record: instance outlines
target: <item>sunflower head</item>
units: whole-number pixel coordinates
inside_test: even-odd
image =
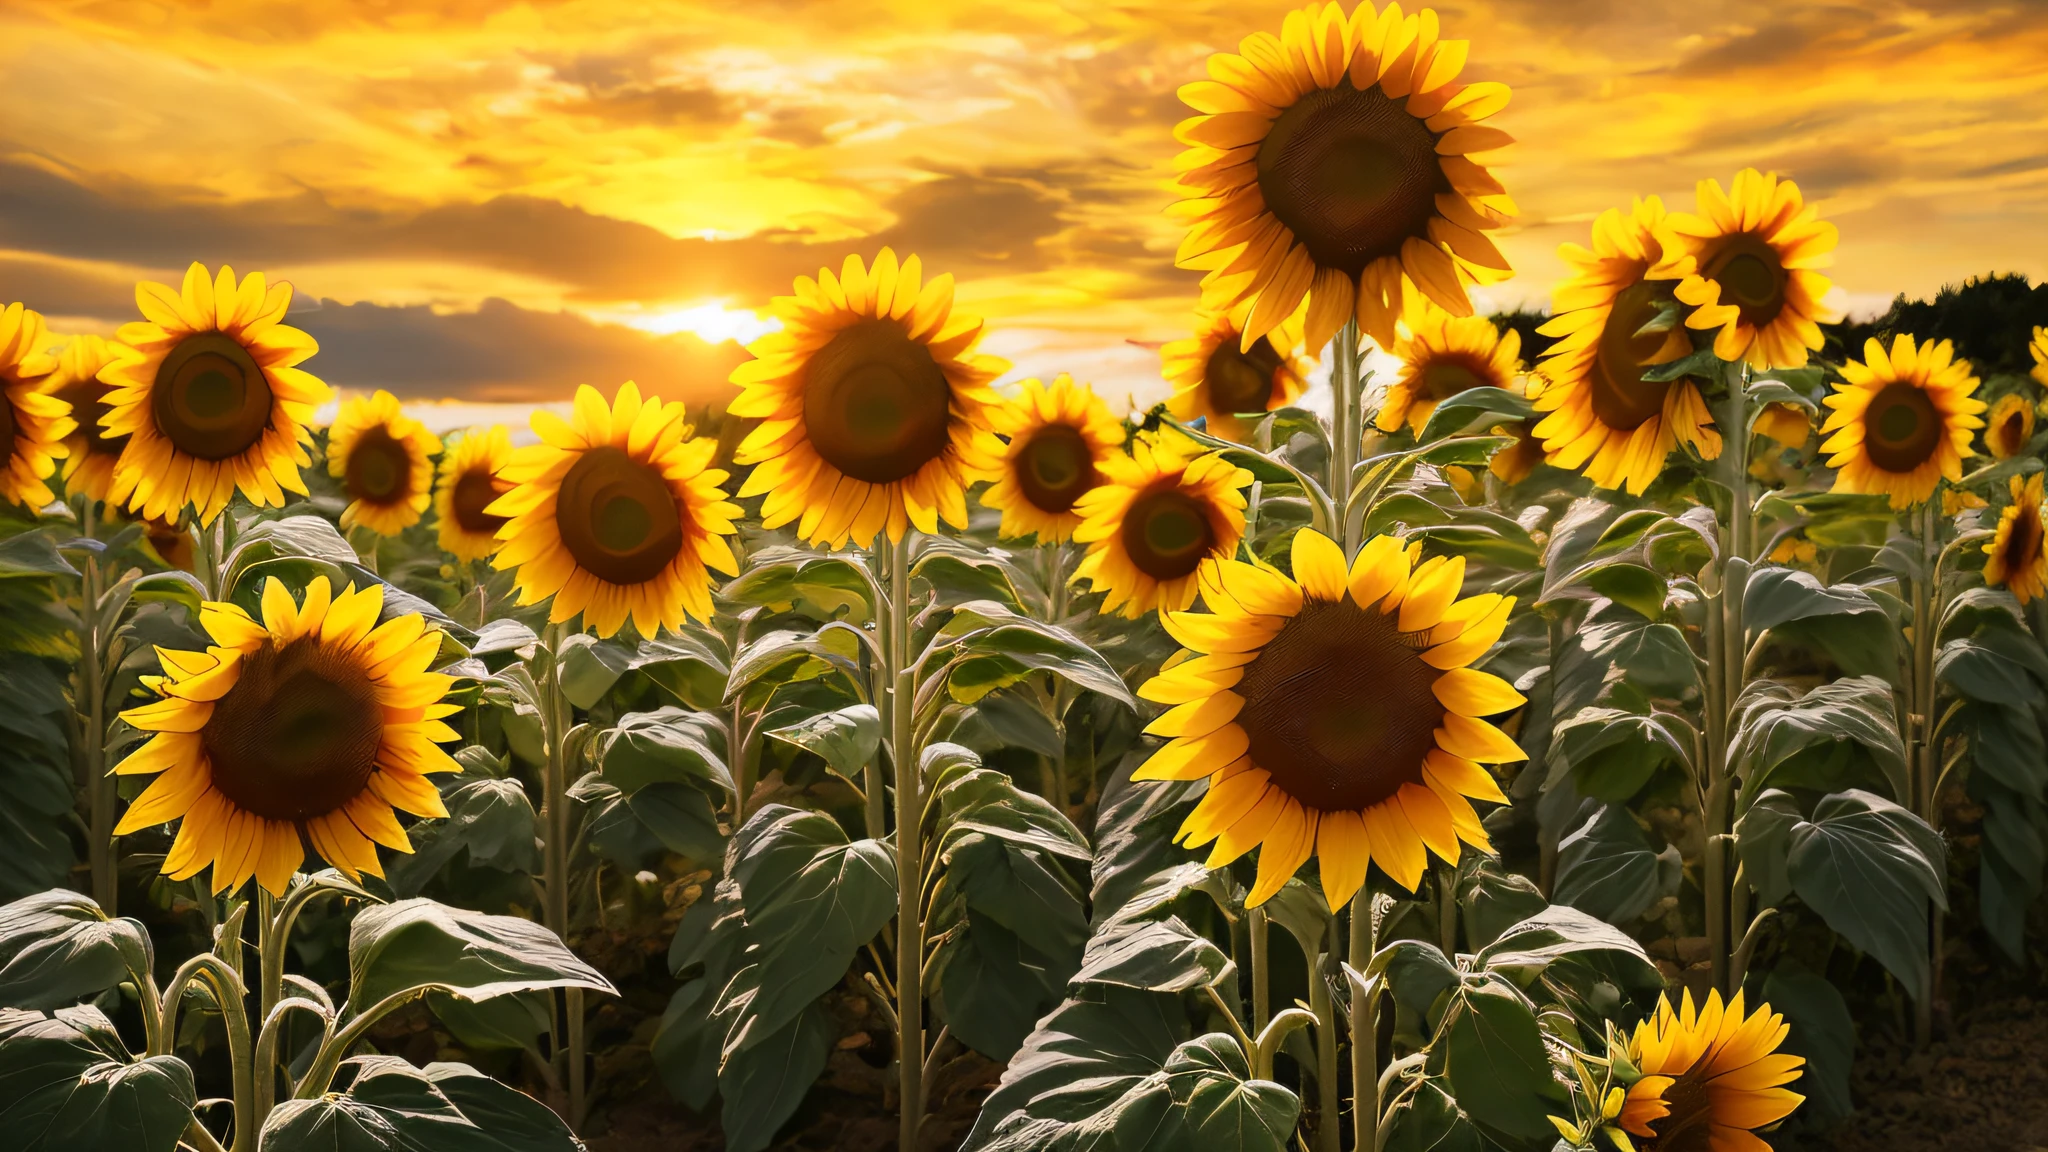
[[[197,509],[201,524],[210,524],[237,491],[259,506],[283,506],[286,492],[307,494],[299,469],[310,464],[308,426],[316,409],[333,397],[331,388],[299,367],[318,347],[307,333],[282,323],[293,294],[288,283],[269,284],[261,272],[238,278],[224,265],[216,278],[195,262],[188,270],[180,291],[150,281],[138,284],[136,298],[145,320],[125,325],[116,334],[126,349],[99,377],[109,386],[104,434],[129,439],[117,465],[109,498],[149,517],[173,517],[187,504]]]
[[[1219,437],[1243,442],[1248,432],[1238,414],[1272,411],[1290,404],[1305,391],[1313,361],[1301,354],[1303,337],[1298,317],[1285,321],[1245,346],[1241,340],[1243,328],[1225,313],[1198,308],[1193,337],[1167,343],[1161,348],[1162,376],[1175,389],[1167,401],[1168,410],[1184,423],[1204,418],[1208,430]]]
[[[488,557],[502,546],[496,535],[506,520],[486,511],[511,486],[498,478],[512,453],[509,430],[501,424],[489,428],[471,430],[454,439],[442,458],[434,499],[440,547],[465,563]]]
[[[1781,403],[1770,403],[1757,413],[1753,425],[1754,434],[1765,436],[1784,448],[1796,449],[1805,446],[1812,429],[1811,418],[1806,410],[1796,405]]]
[[[2033,331],[2033,337],[2029,347],[2034,364],[2031,374],[2035,380],[2048,388],[2048,326],[2036,326]]]
[[[2010,502],[2001,512],[1994,539],[1983,547],[1987,557],[1984,576],[1987,585],[2007,587],[2022,605],[2048,593],[2048,529],[2044,529],[2043,492],[2043,474],[2037,472],[2024,479],[2015,475],[2009,481]]]
[[[56,356],[58,367],[43,380],[43,390],[69,405],[75,428],[64,440],[66,455],[62,473],[67,492],[83,494],[94,500],[105,501],[111,486],[114,469],[129,437],[107,435],[101,423],[110,411],[107,398],[110,388],[98,378],[101,370],[119,359],[120,346],[99,336],[82,335],[69,338]]]
[[[1897,336],[1889,352],[1874,338],[1866,341],[1864,362],[1849,361],[1840,369],[1844,381],[1823,401],[1831,411],[1821,429],[1827,466],[1837,470],[1833,491],[1889,495],[1892,509],[1903,509],[1927,500],[1944,477],[1953,482],[1961,480],[1961,460],[1974,454],[1972,432],[1984,425],[1979,416],[1987,406],[1973,396],[1979,382],[1968,361],[1956,359],[1949,341],[1916,345],[1910,334]]]
[[[983,504],[1001,511],[1000,535],[1009,539],[1035,535],[1041,543],[1065,542],[1082,520],[1075,505],[1101,481],[1103,464],[1121,452],[1125,429],[1094,390],[1061,373],[1049,387],[1036,379],[1024,380],[1018,396],[990,412],[991,427],[1007,441],[994,482],[982,495]]]
[[[994,470],[999,447],[988,427],[989,410],[1001,400],[988,385],[1009,365],[973,351],[983,332],[981,319],[954,312],[954,283],[949,273],[924,282],[920,260],[883,249],[871,268],[850,255],[837,276],[829,269],[796,280],[794,295],[776,298],[772,309],[784,327],[748,346],[755,359],[737,367],[730,378],[743,389],[727,412],[763,421],[740,444],[734,461],[755,466],[738,495],[765,495],[761,516],[769,529],[794,521],[805,539],[837,548],[852,540],[865,544],[884,531],[895,542],[911,527],[934,534],[939,520],[965,527],[967,485]]]
[[[404,414],[396,397],[381,388],[368,398],[355,398],[342,405],[329,432],[327,455],[329,474],[341,479],[349,502],[340,518],[344,530],[359,524],[382,536],[394,536],[418,521],[429,503],[434,471],[428,459],[441,453],[441,440],[420,422]]]
[[[641,395],[635,383],[625,383],[611,405],[591,386],[579,387],[570,421],[542,408],[530,420],[542,443],[514,450],[498,476],[512,487],[485,510],[506,520],[496,533],[503,546],[491,559],[495,568],[518,568],[519,604],[530,605],[552,596],[551,622],[565,622],[578,615],[601,637],[613,636],[630,617],[642,636],[653,638],[661,627],[681,628],[689,616],[709,620],[711,570],[736,575],[738,564],[727,542],[742,511],[724,498],[725,470],[710,467],[718,444],[710,438],[689,439],[684,405]]]
[[[1129,455],[1114,454],[1101,465],[1102,483],[1082,497],[1073,509],[1082,518],[1072,537],[1089,548],[1072,577],[1105,594],[1103,610],[1135,619],[1152,610],[1175,611],[1192,605],[1198,591],[1197,572],[1204,560],[1233,557],[1244,534],[1245,493],[1253,474],[1200,447],[1185,435],[1170,430],[1133,440]]]
[[[49,394],[47,380],[59,368],[59,361],[48,349],[52,341],[42,315],[15,302],[0,311],[0,500],[38,509],[56,498],[46,482],[68,450],[64,440],[76,428],[68,402]]]
[[[1307,528],[1292,540],[1292,579],[1266,567],[1224,558],[1204,563],[1201,579],[1206,613],[1162,612],[1167,631],[1188,650],[1139,690],[1146,699],[1173,706],[1145,730],[1170,739],[1134,775],[1134,779],[1209,780],[1209,790],[1177,834],[1190,848],[1214,843],[1207,866],[1218,869],[1263,844],[1251,905],[1272,897],[1311,855],[1319,859],[1324,893],[1334,908],[1355,895],[1373,862],[1404,888],[1415,889],[1432,853],[1455,863],[1464,843],[1491,850],[1470,799],[1506,802],[1484,765],[1525,759],[1514,742],[1485,719],[1521,706],[1524,698],[1503,680],[1467,666],[1498,642],[1514,602],[1494,593],[1460,599],[1464,559],[1427,559],[1394,537],[1374,537],[1348,567],[1337,544]]]
[[[1520,333],[1510,330],[1503,335],[1487,317],[1457,317],[1431,307],[1413,317],[1408,333],[1395,346],[1392,353],[1401,363],[1401,373],[1389,387],[1375,424],[1382,431],[1393,432],[1404,424],[1419,435],[1438,404],[1462,392],[1483,387],[1513,390],[1520,368]]]
[[[1804,1058],[1776,1051],[1790,1032],[1782,1017],[1763,1004],[1746,1016],[1740,991],[1724,1006],[1718,991],[1710,992],[1704,1006],[1696,1009],[1689,989],[1677,1009],[1663,996],[1654,1015],[1638,1024],[1629,1043],[1629,1057],[1643,1075],[1630,1087],[1619,1115],[1620,1126],[1636,1139],[1637,1152],[1746,1152],[1764,1145],[1753,1133],[1773,1126],[1797,1109],[1804,1097],[1783,1087],[1799,1078]]]
[[[158,650],[164,673],[143,681],[160,699],[122,713],[123,720],[154,736],[115,768],[116,773],[156,776],[122,816],[116,835],[181,820],[162,873],[178,880],[211,866],[214,891],[232,891],[253,875],[267,892],[281,894],[304,858],[303,843],[346,875],[383,875],[375,846],[412,851],[393,809],[428,818],[448,815],[428,774],[461,770],[438,745],[459,738],[442,720],[460,707],[443,701],[453,678],[428,671],[440,650],[440,636],[416,613],[378,622],[383,606],[382,585],[333,593],[326,577],[315,578],[298,600],[274,577],[262,589],[259,618],[230,602],[202,604],[200,623],[214,643],[204,651]]]
[[[1514,442],[1496,451],[1489,461],[1489,471],[1503,483],[1514,484],[1527,479],[1546,456],[1541,438],[1536,435],[1537,420],[1529,419],[1506,425],[1495,426],[1491,431],[1493,435],[1512,437]],[[1517,396],[1533,397],[1537,389],[1536,377],[1531,374],[1517,374],[1506,387]]]
[[[1458,82],[1467,54],[1466,41],[1441,39],[1434,10],[1404,16],[1398,3],[1379,11],[1367,0],[1347,16],[1335,1],[1288,13],[1279,37],[1261,31],[1244,40],[1238,52],[1211,56],[1208,79],[1182,86],[1180,98],[1198,114],[1180,123],[1174,135],[1188,148],[1176,162],[1187,197],[1177,210],[1191,222],[1177,258],[1182,267],[1203,269],[1224,310],[1249,309],[1241,341],[1246,350],[1307,300],[1307,347],[1318,350],[1351,316],[1384,347],[1391,347],[1405,300],[1417,291],[1456,316],[1472,314],[1466,284],[1503,279],[1510,267],[1485,232],[1514,215],[1516,206],[1490,172],[1472,158],[1512,142],[1505,133],[1481,123],[1509,102],[1504,84]]]
[[[2035,427],[2035,412],[2029,399],[2021,393],[2011,392],[1999,397],[1992,405],[1984,433],[1985,447],[1996,460],[2010,459],[2023,453],[2032,439]]]
[[[1726,192],[1711,178],[1697,186],[1698,214],[1674,214],[1667,219],[1666,256],[1655,275],[1678,280],[1677,299],[1695,308],[1685,322],[1693,329],[1715,331],[1714,353],[1725,361],[1747,361],[1757,369],[1802,367],[1824,339],[1818,324],[1839,319],[1822,301],[1831,282],[1817,270],[1831,265],[1839,234],[1834,224],[1819,219],[1817,206],[1805,203],[1796,183],[1745,168]]]

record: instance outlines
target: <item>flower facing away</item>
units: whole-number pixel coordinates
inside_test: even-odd
[[[1511,329],[1503,335],[1487,317],[1455,317],[1436,309],[1427,309],[1413,320],[1410,332],[1395,345],[1393,354],[1401,363],[1401,373],[1389,387],[1375,424],[1381,431],[1394,432],[1404,424],[1419,435],[1438,404],[1460,393],[1483,387],[1513,390],[1520,367],[1520,335]]]
[[[42,315],[15,302],[0,312],[0,436],[4,436],[4,467],[0,467],[0,499],[36,509],[56,499],[46,481],[56,470],[56,460],[66,455],[65,439],[76,427],[67,403],[46,391],[48,377],[59,368],[57,358],[49,353],[50,337]]]
[[[1737,175],[1726,193],[1714,179],[1702,180],[1697,187],[1698,214],[1674,214],[1666,220],[1669,236],[1667,260],[1657,275],[1678,280],[1677,299],[1696,308],[1685,321],[1694,330],[1715,330],[1714,351],[1724,361],[1747,361],[1756,369],[1803,367],[1824,340],[1818,324],[1838,318],[1821,302],[1831,282],[1817,270],[1831,265],[1839,234],[1834,224],[1818,219],[1816,205],[1806,204],[1795,183],[1747,168]]]
[[[214,642],[205,652],[158,650],[165,674],[144,679],[161,699],[123,712],[122,719],[155,736],[115,767],[118,774],[155,774],[155,778],[128,808],[115,834],[181,820],[162,873],[185,880],[210,866],[214,891],[231,891],[253,876],[266,891],[282,895],[309,844],[322,860],[350,876],[383,874],[375,847],[412,851],[393,809],[428,818],[448,815],[429,774],[459,771],[459,765],[437,745],[459,738],[442,720],[460,709],[442,701],[453,678],[428,671],[440,650],[440,636],[416,613],[377,623],[383,607],[383,586],[348,587],[335,596],[325,576],[314,578],[299,602],[275,577],[262,590],[260,620],[230,602],[202,604],[200,623]]]
[[[1175,209],[1191,223],[1176,259],[1181,266],[1206,270],[1205,283],[1223,311],[1249,313],[1240,341],[1246,350],[1307,301],[1306,345],[1316,351],[1351,317],[1384,348],[1395,343],[1395,321],[1415,291],[1458,317],[1472,314],[1467,284],[1505,279],[1510,266],[1486,234],[1517,212],[1499,181],[1473,157],[1512,143],[1508,134],[1481,123],[1507,105],[1510,91],[1501,83],[1460,83],[1469,42],[1441,39],[1434,10],[1404,16],[1398,4],[1360,3],[1348,19],[1338,2],[1289,12],[1278,37],[1262,31],[1244,39],[1238,52],[1212,55],[1207,79],[1182,86],[1179,97],[1198,114],[1177,125],[1179,183],[1189,197]]]
[[[114,469],[130,437],[107,435],[101,422],[110,410],[107,399],[110,388],[98,378],[100,371],[119,358],[120,346],[99,336],[85,335],[70,337],[57,355],[58,367],[44,380],[43,389],[69,405],[75,428],[64,441],[67,452],[62,474],[67,492],[105,501],[112,485]]]
[[[689,439],[684,405],[642,397],[635,383],[624,383],[610,406],[592,386],[579,387],[570,422],[542,408],[530,420],[542,443],[514,450],[499,476],[512,487],[485,510],[503,518],[494,567],[518,569],[519,605],[531,605],[552,595],[550,621],[560,623],[579,615],[601,637],[614,636],[630,616],[642,636],[652,638],[661,627],[680,629],[689,615],[705,621],[711,616],[710,570],[736,575],[737,562],[726,540],[741,512],[719,487],[729,474],[710,466],[718,445],[712,438]]]
[[[1201,589],[1209,613],[1162,612],[1167,631],[1191,653],[1145,684],[1139,695],[1172,707],[1145,730],[1171,739],[1134,773],[1137,780],[1209,779],[1209,790],[1177,834],[1190,848],[1214,843],[1207,865],[1218,869],[1261,846],[1251,905],[1272,897],[1310,856],[1318,858],[1324,892],[1333,908],[1355,895],[1374,861],[1398,884],[1414,890],[1431,854],[1455,863],[1464,843],[1491,850],[1470,800],[1506,801],[1485,765],[1525,759],[1515,742],[1484,718],[1519,708],[1525,699],[1501,678],[1467,667],[1499,641],[1514,601],[1495,593],[1459,598],[1465,565],[1462,557],[1414,562],[1419,552],[1386,535],[1369,541],[1348,570],[1337,544],[1306,528],[1292,542],[1293,578],[1233,559],[1204,564]]]
[[[2001,511],[1994,539],[1983,547],[1988,558],[1984,570],[1986,584],[2007,587],[2022,605],[2048,593],[2048,530],[2044,530],[2043,499],[2043,474],[2038,472],[2024,479],[2015,475],[2009,479],[2011,503]]]
[[[1292,404],[1305,390],[1313,362],[1301,354],[1302,332],[1296,318],[1289,318],[1246,346],[1241,343],[1242,327],[1224,313],[1198,308],[1193,337],[1167,343],[1161,348],[1162,376],[1175,389],[1167,401],[1169,412],[1185,423],[1204,418],[1209,433],[1243,443],[1248,432],[1237,414],[1268,412]]]
[[[1783,403],[1769,403],[1756,414],[1752,427],[1755,434],[1765,436],[1784,448],[1796,449],[1804,446],[1812,431],[1811,419],[1807,410],[1796,405]]]
[[[1740,991],[1724,1006],[1717,990],[1697,1012],[1689,989],[1677,1010],[1663,997],[1654,1016],[1638,1024],[1629,1044],[1629,1056],[1643,1075],[1629,1089],[1619,1117],[1621,1128],[1636,1138],[1636,1152],[1768,1152],[1769,1145],[1754,1133],[1785,1119],[1805,1098],[1783,1086],[1799,1078],[1804,1058],[1776,1051],[1790,1031],[1783,1018],[1764,1004],[1745,1017],[1743,995]]]
[[[2035,412],[2027,397],[2019,393],[2007,393],[1996,400],[1992,405],[1984,435],[1985,446],[1992,457],[1998,460],[2010,459],[2023,453],[2032,439],[2035,427]]]
[[[991,426],[1008,441],[994,482],[982,495],[983,504],[1001,511],[1000,534],[1007,539],[1035,535],[1041,543],[1065,542],[1082,521],[1075,504],[1101,481],[1101,470],[1111,457],[1121,455],[1124,428],[1094,391],[1061,373],[1049,387],[1036,379],[1025,380],[1017,398],[991,411]]]
[[[1594,221],[1591,250],[1568,242],[1559,251],[1572,273],[1553,290],[1553,316],[1538,331],[1557,338],[1539,368],[1545,381],[1534,405],[1547,414],[1535,427],[1552,465],[1581,471],[1597,485],[1641,494],[1663,470],[1668,455],[1682,441],[1708,460],[1718,458],[1722,446],[1696,382],[1686,377],[1671,382],[1648,379],[1654,366],[1687,356],[1693,349],[1679,320],[1680,309],[1669,285],[1649,275],[1667,255],[1663,241],[1666,216],[1661,200],[1638,198],[1627,215],[1611,208]]]
[[[349,501],[340,519],[344,530],[360,525],[382,536],[395,536],[418,521],[430,502],[434,470],[428,459],[442,452],[441,440],[417,420],[404,414],[395,396],[381,389],[368,398],[355,398],[342,405],[328,435],[328,466],[330,475],[340,478]]]
[[[490,556],[502,546],[496,535],[506,520],[485,510],[511,486],[499,480],[499,474],[513,452],[508,429],[500,424],[463,433],[450,444],[442,457],[434,500],[440,547],[461,561],[470,562]]]
[[[1866,341],[1864,362],[1848,361],[1841,368],[1843,381],[1823,402],[1832,410],[1822,427],[1827,466],[1838,470],[1832,491],[1890,495],[1890,507],[1898,511],[1929,499],[1942,477],[1954,482],[1961,480],[1961,460],[1974,454],[1972,439],[1987,405],[1973,397],[1979,382],[1968,361],[1955,359],[1949,341],[1916,345],[1910,334],[1897,336],[1889,353],[1875,337]]]
[[[201,524],[210,524],[237,491],[259,506],[283,506],[286,492],[307,494],[299,469],[310,465],[308,425],[316,409],[333,397],[330,387],[299,367],[318,347],[310,335],[282,323],[293,293],[289,283],[268,284],[260,272],[238,279],[226,265],[212,278],[197,262],[188,269],[180,292],[153,282],[139,283],[135,297],[146,320],[123,325],[116,336],[126,349],[100,376],[111,388],[103,434],[130,438],[116,468],[110,499],[150,517],[174,517],[185,505],[196,507]]]
[[[1102,610],[1136,619],[1153,610],[1176,611],[1190,607],[1198,593],[1197,572],[1203,561],[1234,556],[1245,531],[1245,493],[1253,474],[1202,448],[1184,435],[1169,430],[1156,436],[1136,438],[1128,455],[1112,455],[1102,466],[1103,482],[1080,499],[1074,510],[1083,518],[1072,539],[1090,546],[1072,577],[1105,594]]]
[[[798,277],[794,295],[775,299],[773,310],[784,326],[748,346],[755,359],[737,367],[730,378],[743,389],[727,409],[732,415],[762,419],[735,453],[736,463],[756,465],[738,496],[767,495],[761,509],[765,528],[796,522],[804,539],[838,548],[851,540],[866,544],[884,531],[896,542],[912,527],[935,534],[939,520],[965,527],[967,485],[993,471],[999,447],[988,427],[988,411],[1001,400],[989,385],[1009,365],[973,351],[983,332],[982,320],[954,311],[954,282],[949,273],[925,282],[916,255],[901,262],[885,247],[869,269],[856,254],[847,258],[838,276],[823,268],[817,279]]]

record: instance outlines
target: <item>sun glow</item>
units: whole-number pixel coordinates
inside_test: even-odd
[[[666,336],[689,331],[710,344],[730,341],[743,345],[782,328],[781,321],[771,316],[762,316],[751,310],[726,307],[722,302],[714,301],[685,308],[669,309],[621,316],[618,322],[641,331]]]

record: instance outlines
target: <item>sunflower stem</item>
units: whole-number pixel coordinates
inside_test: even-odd
[[[222,1014],[230,1061],[232,1089],[233,1136],[227,1152],[255,1152],[258,1134],[252,1114],[254,1102],[254,1072],[251,1031],[245,1005],[247,988],[232,965],[219,956],[204,952],[181,965],[166,988],[162,1001],[159,1034],[167,1045],[177,1034],[177,1018],[185,988],[195,981],[205,982]]]
[[[907,531],[889,546],[888,622],[884,675],[888,683],[890,750],[896,777],[896,850],[899,896],[896,951],[900,1125],[899,1149],[917,1152],[924,1110],[923,941],[922,909],[922,780],[915,734],[916,671],[910,659],[910,535]]]
[[[1363,1152],[1375,1146],[1379,1107],[1379,1064],[1377,1044],[1377,997],[1367,988],[1353,981],[1350,990],[1350,1016],[1352,1023],[1351,1069],[1353,1085],[1354,1152]],[[1348,952],[1350,968],[1362,973],[1369,967],[1375,945],[1371,891],[1362,885],[1351,901]]]
[[[102,623],[100,616],[104,580],[97,553],[89,550],[83,560],[79,622],[80,657],[74,690],[74,706],[82,712],[82,755],[89,812],[89,859],[93,899],[110,918],[117,915],[117,861],[114,813],[117,798],[115,782],[107,770],[104,744],[106,731],[105,694],[100,661]],[[81,535],[88,540],[94,538],[97,502],[88,497],[80,501]]]
[[[1316,1017],[1317,1095],[1317,1119],[1316,1152],[1340,1152],[1340,1129],[1341,1097],[1338,1081],[1338,1028],[1329,976],[1340,946],[1338,922],[1334,910],[1325,925],[1325,949],[1310,959],[1308,967],[1310,1009]]]
[[[1268,917],[1262,906],[1249,909],[1247,921],[1251,952],[1250,976],[1252,987],[1252,1030],[1256,1035],[1264,1032],[1271,1018],[1270,1003],[1268,944]]]
[[[1715,596],[1708,627],[1709,679],[1706,704],[1709,751],[1703,809],[1705,841],[1703,861],[1706,929],[1713,987],[1728,993],[1731,955],[1727,858],[1730,805],[1728,750],[1731,741],[1730,722],[1743,687],[1747,637],[1741,614],[1746,587],[1749,525],[1748,459],[1747,364],[1729,365],[1725,406],[1717,418],[1722,438],[1720,461],[1723,482],[1729,494],[1730,510],[1722,535]]]
[[[565,630],[560,623],[550,621],[544,633],[549,659],[542,685],[541,715],[546,756],[542,817],[547,833],[544,849],[545,926],[567,945],[569,933],[568,850],[570,842],[567,781],[568,704],[561,688],[560,664]],[[556,1056],[566,1061],[565,1078],[568,1084],[568,1121],[572,1129],[580,1123],[584,1108],[584,1054],[581,995],[578,989],[566,989],[563,998],[566,1043]]]
[[[1355,556],[1360,544],[1364,516],[1359,516],[1355,528],[1350,499],[1361,436],[1360,423],[1361,406],[1360,383],[1361,372],[1360,331],[1354,316],[1345,322],[1336,335],[1333,346],[1332,383],[1332,433],[1328,489],[1335,521],[1336,537],[1348,559]]]
[[[1939,577],[1939,495],[1937,491],[1914,512],[1915,526],[1921,553],[1922,573],[1914,582],[1913,653],[1910,778],[1913,789],[1912,803],[1929,826],[1939,831],[1938,760],[1935,713],[1938,686],[1935,681],[1934,662],[1939,617],[1941,612]],[[1930,902],[1928,940],[1929,961],[1925,986],[1914,990],[1913,1039],[1918,1049],[1932,1040],[1932,1011],[1935,989],[1939,987],[1945,923],[1941,911]]]

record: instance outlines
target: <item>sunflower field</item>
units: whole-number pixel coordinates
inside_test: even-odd
[[[1518,211],[1489,164],[1508,87],[1464,78],[1468,52],[1432,10],[1301,8],[1180,86],[1177,264],[1203,273],[1191,334],[1159,351],[1169,401],[1121,415],[1075,378],[1011,382],[945,272],[887,248],[795,280],[721,407],[689,408],[624,383],[578,387],[568,414],[438,437],[387,392],[335,402],[282,279],[194,263],[180,285],[137,284],[137,318],[111,338],[53,335],[30,301],[0,314],[0,685],[0,1141],[21,1152],[549,1152],[583,1147],[1080,1150],[1733,1152],[1802,1146],[1856,1111],[1851,1070],[1873,1042],[1920,1050],[1947,1034],[1959,987],[2038,966],[2048,816],[2048,532],[2042,480],[2048,327],[1987,325],[1963,296],[2010,289],[2048,324],[2048,290],[2002,280],[1851,325],[1824,304],[1838,233],[1791,181],[1756,170],[1702,175],[1694,202],[1601,205],[1545,315],[1476,315],[1470,291],[1513,275],[1490,236]],[[649,1144],[603,1143],[648,1107],[687,1121]]]

